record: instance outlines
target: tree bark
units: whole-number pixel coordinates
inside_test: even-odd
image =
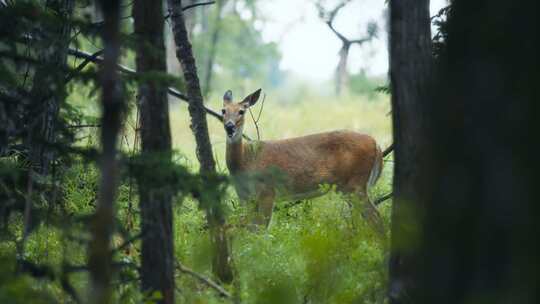
[[[181,64],[186,85],[189,102],[188,110],[191,117],[191,128],[194,134],[197,146],[197,155],[200,165],[200,172],[206,179],[210,186],[212,177],[216,175],[215,163],[212,152],[212,148],[209,137],[205,108],[204,107],[196,65],[185,24],[181,1],[169,0],[169,7],[175,42],[177,48],[176,55]],[[213,270],[217,277],[223,281],[228,282],[232,281],[233,274],[231,265],[228,241],[225,229],[225,219],[220,202],[216,201],[203,202],[206,207],[207,216],[207,220],[209,224],[214,249],[213,260]]]
[[[114,225],[114,202],[116,198],[116,194],[118,179],[118,165],[116,157],[117,151],[116,147],[125,105],[123,99],[120,83],[116,67],[120,52],[120,39],[119,34],[120,22],[120,1],[114,0],[101,0],[99,3],[104,16],[104,24],[102,36],[104,47],[104,61],[100,71],[102,112],[101,123],[101,141],[102,151],[100,165],[101,176],[97,209],[93,217],[91,225],[91,240],[89,244],[89,258],[88,262],[91,280],[91,289],[88,297],[91,303],[111,303],[111,283],[112,271],[111,267],[112,257],[110,246],[110,241]]]
[[[424,204],[420,193],[423,183],[420,167],[422,161],[426,158],[424,139],[424,117],[423,106],[428,96],[427,91],[428,81],[431,77],[432,61],[429,4],[429,0],[402,0],[390,2],[391,13],[390,40],[390,68],[392,91],[392,108],[393,130],[395,150],[395,161],[393,187],[394,199],[392,209],[392,224],[389,295],[391,303],[412,303],[408,297],[418,285],[414,274],[419,265],[417,248],[420,229],[419,225],[424,208]]]
[[[420,169],[433,179],[428,198],[419,258],[422,262],[419,268],[419,292],[414,295],[418,303],[524,303],[540,303],[538,284],[540,280],[540,248],[538,240],[540,206],[538,202],[538,174],[540,167],[538,160],[538,121],[540,89],[538,85],[540,63],[538,56],[539,36],[538,1],[530,0],[515,2],[498,0],[480,1],[454,0],[448,17],[446,49],[442,56],[437,59],[438,84],[435,88],[440,97],[427,104],[430,115],[425,117],[429,122],[427,137],[432,151],[425,167]]]
[[[140,202],[142,243],[141,247],[141,281],[142,289],[145,294],[151,294],[156,291],[160,292],[162,296],[160,303],[174,303],[174,273],[175,265],[174,260],[172,200],[172,195],[167,172],[172,165],[171,161],[172,149],[166,84],[160,83],[157,79],[139,82],[138,96],[140,119],[140,131],[142,151],[141,158],[143,162],[144,172],[153,171],[157,173],[138,177]],[[150,73],[166,73],[166,62],[164,36],[163,1],[134,0],[133,7],[134,28],[136,43],[136,60],[137,72],[141,74]]]
[[[340,96],[343,91],[347,86],[348,82],[348,73],[347,69],[348,63],[348,58],[351,44],[343,42],[342,48],[340,49],[339,56],[339,61],[337,66],[335,75],[336,79],[335,84],[335,91],[337,96]]]
[[[29,137],[28,141],[32,171],[40,175],[47,175],[54,158],[54,150],[51,146],[56,142],[56,137],[59,109],[65,100],[66,95],[64,81],[67,70],[67,51],[69,47],[71,25],[68,21],[73,12],[74,0],[56,0],[47,2],[46,8],[55,12],[59,18],[64,19],[63,24],[53,24],[49,30],[51,38],[46,40],[40,48],[38,58],[42,65],[36,69],[30,95],[33,99],[29,108]],[[51,71],[52,66],[58,70]]]

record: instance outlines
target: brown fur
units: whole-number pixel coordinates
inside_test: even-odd
[[[376,209],[369,200],[368,191],[370,176],[372,185],[378,178],[382,167],[382,154],[375,140],[370,136],[347,130],[335,131],[287,139],[243,143],[241,135],[244,122],[244,115],[240,115],[240,110],[246,109],[253,103],[253,93],[240,103],[224,100],[224,123],[230,122],[234,124],[238,133],[227,143],[226,154],[227,166],[233,178],[237,193],[242,200],[255,200],[258,214],[257,223],[267,225],[270,220],[275,199],[297,200],[322,195],[321,185],[335,185],[338,191],[355,196],[366,201],[367,207],[364,216],[374,223],[379,231],[383,232],[382,223]]]

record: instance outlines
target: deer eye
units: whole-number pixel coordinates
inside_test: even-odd
[[[226,110],[224,109],[221,110],[221,111],[223,115],[226,114]]]
[[[243,110],[239,110],[239,114],[242,115],[244,115],[245,111]]]

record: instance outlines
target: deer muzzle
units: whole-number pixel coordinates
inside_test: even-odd
[[[226,132],[229,137],[233,137],[234,133],[235,135],[236,128],[235,124],[231,122],[228,122],[224,125],[225,127]]]

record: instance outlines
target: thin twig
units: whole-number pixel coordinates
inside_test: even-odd
[[[115,252],[119,252],[126,248],[130,246],[137,240],[142,239],[143,234],[141,233],[138,234],[130,238],[123,243],[119,246],[118,247],[113,249],[112,251]]]
[[[188,274],[196,278],[203,283],[217,291],[220,295],[227,298],[231,298],[231,294],[227,291],[221,286],[210,279],[196,272],[191,269],[186,267],[179,262],[177,262],[177,268],[180,272]]]
[[[99,56],[93,57],[94,54],[91,54],[81,50],[69,49],[68,54],[75,57],[86,59],[93,63],[100,64],[103,62],[103,58]],[[178,98],[181,100],[189,103],[189,99],[187,95],[184,94],[173,88],[168,88],[168,94]],[[131,75],[136,75],[137,73],[136,71],[128,67],[118,64],[117,66],[118,70],[124,73]],[[206,107],[205,106],[205,111],[212,116],[222,121],[223,120],[222,115]]]
[[[87,58],[72,71],[66,78],[65,82],[69,82],[71,80],[75,77],[77,73],[81,72],[87,65],[95,60],[104,53],[104,49],[102,49],[92,54]]]
[[[253,114],[251,110],[251,106],[249,109],[249,112],[254,123],[256,129],[257,135],[258,140],[260,141],[261,140],[259,127],[258,124],[259,121],[264,107],[266,96],[266,94],[264,93],[262,102],[261,107],[258,114],[257,119],[255,119]]]
[[[260,135],[258,126],[257,121],[256,121],[252,112],[251,108],[252,107],[248,108],[250,115],[254,123],[256,130],[257,136],[257,138],[260,142]]]
[[[84,124],[82,125],[68,125],[67,128],[98,128],[102,126],[99,124]]]
[[[380,205],[380,204],[389,199],[392,198],[393,194],[392,192],[389,193],[378,198],[372,203],[376,206]]]
[[[182,8],[182,11],[186,11],[190,9],[195,7],[208,5],[215,4],[215,1],[208,1],[206,2],[202,2],[196,3],[189,5],[186,6]]]
[[[92,63],[100,64],[103,62],[103,58],[98,56],[99,57],[92,58],[92,54],[88,53],[84,51],[73,49],[68,49],[68,54],[72,56],[85,59],[89,59]],[[169,87],[167,90],[168,94],[177,98],[189,104],[189,97],[176,89]],[[129,75],[137,75],[136,71],[128,67],[124,66],[120,64],[117,64],[117,69],[120,71]],[[204,105],[205,112],[211,116],[212,116],[220,121],[224,121],[222,115],[209,108]],[[246,134],[241,135],[246,139],[251,140]]]
[[[391,144],[391,145],[382,152],[383,158],[384,158],[390,154],[394,149],[394,143]]]
[[[186,11],[190,9],[195,7],[208,5],[215,4],[215,1],[207,1],[209,2],[204,2],[196,3],[189,5],[186,6],[182,8],[182,11]],[[164,16],[165,21],[166,20],[170,18],[170,13]]]

